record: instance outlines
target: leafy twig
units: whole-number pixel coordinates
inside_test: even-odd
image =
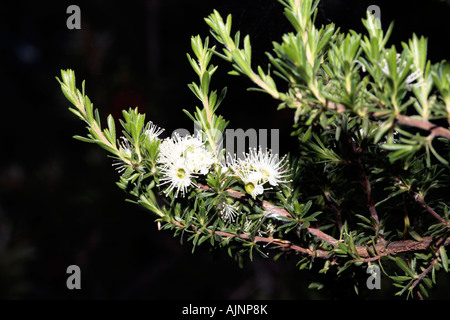
[[[434,217],[441,223],[447,226],[449,226],[449,222],[448,222],[443,218],[434,210],[428,205],[423,197],[419,194],[415,194],[414,197],[415,200],[420,204]]]
[[[408,240],[393,241],[386,244],[382,243],[375,245],[376,252],[378,252],[377,256],[373,257],[365,246],[355,246],[356,251],[360,257],[369,261],[377,260],[386,255],[394,255],[405,252],[413,252],[425,250],[431,246],[435,240],[433,237],[423,237],[422,241]],[[330,244],[334,247],[338,247],[339,241],[333,237],[316,228],[310,227],[305,229],[315,237]],[[262,203],[263,208],[269,213],[292,218],[291,214],[283,208],[277,207],[264,200]],[[245,196],[245,195],[234,190],[228,189],[227,191],[232,197],[241,198]],[[204,190],[209,190],[211,189],[207,186],[199,184],[199,187]],[[450,237],[442,244],[446,246],[450,244]],[[319,257],[325,257],[324,255],[320,254]]]
[[[373,198],[371,186],[370,182],[365,171],[365,169],[361,159],[361,150],[356,145],[354,141],[350,137],[351,148],[356,158],[356,160],[360,174],[361,180],[367,199],[367,206],[372,217],[375,222],[375,230],[377,233],[380,227],[380,224],[376,208],[375,207],[375,202]]]

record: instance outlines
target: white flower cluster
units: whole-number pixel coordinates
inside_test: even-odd
[[[221,166],[223,172],[238,179],[243,185],[245,190],[254,199],[265,191],[288,181],[289,172],[286,157],[279,159],[277,155],[266,149],[253,149],[247,154],[245,159],[228,158],[226,162],[219,164],[212,152],[208,151],[200,135],[187,135],[182,137],[176,133],[173,137],[162,140],[159,148],[158,165],[161,173],[160,186],[168,185],[164,192],[167,194],[173,192],[175,197],[184,196],[190,187],[196,187],[195,179],[200,176],[208,174],[213,165]],[[238,212],[238,206],[228,197],[219,202],[216,206],[220,215],[225,221],[234,222]]]
[[[251,197],[255,198],[270,189],[288,181],[289,171],[286,157],[279,159],[278,155],[266,149],[251,149],[244,159],[229,156],[227,161],[219,162],[212,152],[207,150],[201,134],[181,136],[176,133],[171,137],[162,140],[158,137],[164,130],[150,122],[145,129],[144,133],[150,142],[160,140],[157,162],[160,174],[159,186],[167,186],[164,192],[167,194],[172,192],[176,198],[180,195],[184,197],[189,188],[197,186],[195,179],[200,176],[208,174],[213,165],[222,167],[222,171],[240,181],[246,191]],[[225,221],[234,222],[239,210],[237,205],[232,199],[227,197],[215,205],[220,215]],[[122,136],[121,151],[126,157],[131,157],[133,146],[126,138]],[[126,170],[123,164],[119,171]]]
[[[261,147],[258,151],[255,149],[251,149],[244,159],[238,159],[231,157],[228,158],[227,167],[230,173],[238,177],[244,185],[244,190],[254,198],[259,195],[263,194],[264,191],[272,188],[264,188],[268,184],[274,188],[282,183],[288,182],[289,171],[287,169],[287,164],[286,157],[279,159],[278,154],[273,154],[269,149],[262,150]]]
[[[177,197],[180,191],[183,197],[190,186],[196,186],[192,179],[200,175],[206,175],[209,171],[210,167],[216,162],[215,158],[211,152],[207,150],[202,140],[200,135],[195,136],[189,135],[182,137],[176,133],[173,138],[167,138],[161,142],[158,162],[161,166],[161,174],[164,176],[160,179],[161,185],[170,184],[164,192],[168,193],[175,189],[175,197]]]

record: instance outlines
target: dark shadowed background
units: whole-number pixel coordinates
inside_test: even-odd
[[[190,242],[182,244],[167,231],[158,232],[152,214],[125,202],[126,195],[115,185],[117,174],[105,152],[96,146],[73,140],[72,135],[85,135],[84,124],[68,111],[69,103],[64,97],[55,78],[63,68],[75,69],[79,86],[85,78],[87,93],[104,119],[110,113],[119,118],[122,109],[137,106],[147,117],[170,133],[177,128],[193,128],[182,109],[192,110],[198,103],[186,85],[197,80],[186,58],[192,34],[206,36],[210,33],[203,19],[216,8],[223,16],[232,12],[234,29],[251,35],[255,65],[268,63],[263,52],[270,50],[272,41],[279,41],[281,34],[291,30],[282,13],[282,6],[274,0],[106,1],[18,1],[0,3],[1,88],[0,201],[0,297],[11,299],[136,299],[334,299],[354,296],[336,284],[332,291],[316,291],[307,289],[311,280],[335,283],[327,274],[314,279],[308,272],[296,270],[297,256],[277,261],[259,258],[241,268],[224,252],[210,252],[206,243],[192,254]],[[384,29],[394,19],[395,23],[391,44],[399,45],[414,32],[429,38],[429,58],[434,62],[449,58],[449,29],[450,5],[441,1],[382,1],[323,0],[317,22],[334,22],[343,29],[363,31],[361,21],[368,5],[379,5]],[[277,103],[265,94],[245,90],[252,85],[247,79],[226,75],[231,68],[217,59],[212,62],[220,65],[212,84],[213,88],[228,87],[228,95],[218,112],[231,121],[228,128],[280,129],[280,152],[296,152],[296,141],[289,137],[293,116],[291,110],[276,111]],[[68,290],[66,268],[73,263],[81,267],[81,290]],[[81,8],[81,30],[68,30],[66,8],[73,3]],[[434,298],[449,299],[450,291],[447,280],[432,292]],[[364,293],[362,297],[375,299],[389,297],[389,289]]]

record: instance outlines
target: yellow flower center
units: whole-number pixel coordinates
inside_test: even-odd
[[[183,169],[181,168],[177,170],[177,177],[181,179],[185,177],[186,173],[187,172]]]
[[[254,191],[255,187],[256,186],[252,183],[248,183],[245,185],[245,189],[248,194],[250,194]]]
[[[263,176],[264,180],[268,180],[268,179],[270,175],[270,174],[267,170],[263,169],[260,171]]]

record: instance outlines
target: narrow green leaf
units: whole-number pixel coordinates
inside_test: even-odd
[[[343,252],[347,253],[348,251],[348,249],[346,245],[342,242],[338,242],[338,246]]]
[[[76,135],[72,137],[75,139],[83,142],[91,143],[95,143],[95,141],[90,138],[83,137],[83,136]]]
[[[449,272],[449,265],[448,258],[445,247],[443,246],[441,246],[439,252],[440,250],[440,255],[444,269],[447,272]]]
[[[419,241],[419,242],[423,240],[423,239],[413,228],[409,226],[407,229],[407,230],[409,234],[414,240]]]
[[[207,97],[208,96],[210,80],[210,76],[209,72],[205,72],[202,77],[201,81],[202,91],[203,97]]]
[[[421,292],[424,296],[428,298],[429,296],[428,292],[425,287],[424,287],[422,283],[420,283],[419,286],[419,288]]]
[[[107,119],[107,122],[109,131],[110,139],[109,141],[115,146],[116,144],[116,135],[115,124],[114,119],[111,114],[110,114]]]
[[[397,296],[401,296],[405,291],[409,289],[414,281],[413,278],[408,284],[403,287],[403,289],[395,294]]]
[[[415,277],[415,275],[413,271],[409,268],[407,264],[402,258],[398,257],[396,257],[395,260],[397,265],[406,273],[410,276],[413,277]]]
[[[411,280],[411,277],[407,276],[390,276],[388,277],[397,282],[402,282],[406,281]]]

